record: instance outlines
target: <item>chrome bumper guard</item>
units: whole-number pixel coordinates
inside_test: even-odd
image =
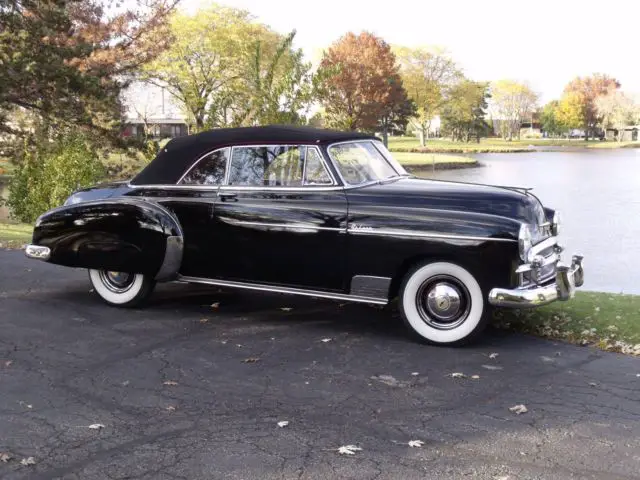
[[[491,305],[502,307],[521,308],[525,308],[536,307],[548,304],[557,300],[566,301],[574,296],[576,287],[582,286],[584,281],[583,257],[579,255],[574,255],[570,266],[560,262],[557,263],[556,268],[555,281],[546,285],[524,288],[509,289],[495,288],[490,291],[488,300]]]
[[[45,261],[49,259],[51,253],[48,247],[33,245],[27,245],[25,249],[25,255],[30,258],[35,259],[43,260]]]

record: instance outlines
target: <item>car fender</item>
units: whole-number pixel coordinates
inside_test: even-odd
[[[159,281],[167,281],[176,277],[181,264],[184,240],[181,225],[173,212],[156,203],[129,197],[118,197],[63,206],[46,212],[36,222],[33,237],[33,244],[50,248],[49,262],[65,266],[140,273],[152,276]]]

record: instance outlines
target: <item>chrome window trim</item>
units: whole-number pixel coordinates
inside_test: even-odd
[[[343,300],[364,303],[369,303],[383,305],[388,304],[388,299],[384,298],[363,297],[349,294],[345,294],[290,287],[284,287],[238,281],[234,281],[185,276],[179,276],[177,281],[188,283],[199,283],[219,286],[271,292],[276,293],[295,294],[299,295],[337,300]]]
[[[397,236],[420,238],[452,239],[455,240],[480,241],[511,242],[509,243],[517,242],[517,240],[500,238],[462,235],[424,232],[397,229],[379,229],[372,227],[359,227],[361,228],[347,227],[347,234],[366,235]]]
[[[192,170],[203,160],[210,155],[216,152],[224,150],[229,150],[225,168],[225,180],[227,174],[231,152],[231,147],[224,147],[212,150],[200,156],[185,172],[176,183],[175,185],[179,187],[183,180],[188,174]],[[183,186],[204,186],[206,185],[200,184],[183,184]],[[207,184],[206,186],[218,187],[222,184]]]
[[[307,145],[306,147],[303,174],[302,180],[303,182],[303,186],[309,187],[326,186],[334,186],[339,185],[335,177],[328,166],[326,159],[321,150],[316,146]],[[331,185],[311,185],[305,184],[306,178],[305,179],[306,172],[307,156],[309,149],[315,150],[319,157],[323,168],[329,177],[331,181]]]
[[[386,158],[377,148],[374,142],[377,140],[371,139],[357,139],[355,140],[351,140],[335,142],[327,145],[326,148],[328,156],[343,185],[348,188],[358,188],[378,183],[381,180],[373,180],[357,184],[352,184],[346,181],[339,169],[337,163],[332,156],[330,150],[333,146],[352,143],[370,143],[377,152],[381,155],[384,160],[397,175],[399,177],[403,177],[403,174],[400,174]]]
[[[341,187],[329,168],[325,157],[316,145],[312,145],[303,143],[299,144],[285,144],[275,143],[272,144],[237,145],[232,146],[227,165],[227,169],[224,182],[221,186],[226,186],[236,188],[243,188],[277,189],[304,189],[321,187],[328,188]],[[294,147],[304,151],[304,161],[302,181],[302,186],[285,187],[257,185],[230,185],[229,180],[231,163],[235,149],[240,148],[263,148],[266,147]],[[304,170],[306,167],[306,156],[308,148],[314,148],[319,155],[324,169],[329,175],[332,181],[331,185],[324,185],[320,186],[314,185],[304,185]]]
[[[148,185],[128,185],[129,188],[134,189],[151,189],[184,190],[192,190],[215,191],[219,189],[253,190],[274,191],[272,190],[285,191],[294,191],[298,192],[311,191],[336,191],[343,190],[346,188],[338,185],[332,186],[319,186],[311,185],[307,186],[289,187],[261,186],[248,186],[220,185],[185,185],[163,184],[152,184]],[[164,197],[156,197],[159,198],[166,198]]]

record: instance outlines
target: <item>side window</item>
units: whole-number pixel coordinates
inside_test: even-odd
[[[262,146],[260,147],[234,147],[230,164],[229,185],[244,186],[302,186],[303,157],[302,148],[298,146]]]
[[[304,185],[331,185],[333,182],[327,171],[324,163],[317,149],[312,147],[307,147],[304,180]]]
[[[183,178],[180,182],[180,185],[221,185],[224,181],[227,161],[229,153],[229,148],[215,151],[202,158]]]

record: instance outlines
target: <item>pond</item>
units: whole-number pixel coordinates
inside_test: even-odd
[[[596,150],[578,150],[523,153],[480,154],[473,156],[485,166],[475,168],[430,172],[424,175],[432,178],[504,185],[531,187],[544,204],[560,210],[562,218],[561,243],[565,245],[568,253],[582,253],[585,257],[586,274],[584,288],[591,290],[640,294],[640,149]]]

